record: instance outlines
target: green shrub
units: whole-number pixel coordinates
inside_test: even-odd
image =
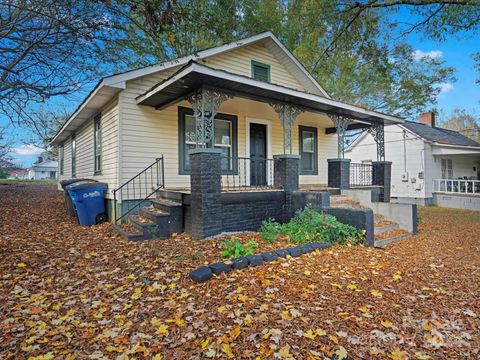
[[[240,241],[233,239],[228,239],[223,242],[223,250],[221,254],[223,258],[237,257],[242,256],[253,255],[254,251],[257,247],[257,243],[251,239],[245,247]]]
[[[269,219],[267,220],[262,222],[262,226],[259,230],[260,236],[264,239],[269,243],[273,243],[277,240],[277,236],[280,234],[281,230],[281,225],[274,220],[273,219]]]
[[[307,207],[303,210],[297,211],[294,217],[289,223],[281,224],[271,220],[264,222],[260,230],[260,235],[268,242],[274,242],[278,235],[283,235],[288,236],[291,242],[299,244],[307,242],[325,242],[336,243],[344,245],[348,243],[353,244],[358,244],[364,242],[364,235],[362,231],[350,225],[344,224],[338,221],[334,216],[320,213],[311,208]]]

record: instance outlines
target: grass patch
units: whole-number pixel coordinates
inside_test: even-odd
[[[290,242],[297,244],[302,244],[308,242],[329,242],[333,244],[337,244],[346,245],[346,244],[355,245],[363,243],[365,237],[363,232],[353,226],[341,223],[334,216],[318,212],[308,207],[303,210],[297,211],[293,219],[284,225],[272,220],[264,221],[259,231],[261,237],[270,243],[275,242],[279,236],[287,236]]]

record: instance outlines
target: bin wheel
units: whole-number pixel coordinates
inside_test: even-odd
[[[96,215],[95,219],[95,223],[97,224],[107,221],[107,217],[105,213],[101,213],[101,214]]]

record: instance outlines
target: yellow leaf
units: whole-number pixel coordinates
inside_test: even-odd
[[[169,326],[167,325],[163,325],[159,326],[159,327],[156,332],[157,335],[162,336],[166,335],[168,332],[168,330]]]
[[[389,358],[393,360],[407,360],[408,358],[407,354],[404,352],[403,352],[398,348],[395,349],[395,350],[387,355],[388,357]]]
[[[346,359],[348,356],[346,349],[343,347],[341,346],[333,353],[337,355],[337,359],[340,360]]]
[[[151,324],[152,325],[156,327],[161,325],[162,324],[162,320],[156,317],[153,317],[150,322]]]
[[[53,353],[50,352],[42,355],[32,356],[27,359],[29,360],[50,360],[54,359],[54,357]]]
[[[312,273],[308,270],[305,270],[304,273],[305,275],[310,276],[311,274]]]
[[[136,280],[137,278],[137,276],[133,274],[131,274],[126,278]]]
[[[402,279],[401,273],[399,272],[397,272],[393,274],[392,278],[397,281],[398,281]]]
[[[141,296],[142,291],[141,288],[135,288],[134,291],[134,293],[131,297],[131,299],[136,300],[140,298]]]
[[[230,359],[234,358],[234,355],[229,344],[225,343],[223,343],[222,346],[222,352],[224,352],[227,356]]]
[[[105,347],[105,350],[108,352],[118,352],[120,353],[124,351],[120,348],[114,347],[116,346],[109,345]]]
[[[330,335],[329,338],[331,341],[338,345],[339,342],[337,337],[333,335]]]
[[[431,357],[427,355],[422,352],[416,352],[415,355],[415,359],[420,360],[427,360],[431,359]]]
[[[290,358],[291,356],[289,349],[290,349],[288,345],[286,345],[286,346],[280,349],[278,354],[279,354],[281,358],[286,359]]]
[[[175,319],[175,324],[180,327],[184,326],[185,322],[183,319],[177,319],[179,318]]]
[[[221,306],[217,308],[217,311],[222,314],[226,311],[226,307],[225,306]]]
[[[370,310],[368,307],[364,306],[360,307],[359,306],[358,310],[363,313],[366,314],[367,314],[371,311]]]
[[[157,354],[150,359],[152,360],[162,360],[162,356],[161,354]]]
[[[335,287],[339,289],[342,289],[343,288],[342,285],[341,285],[337,283],[331,283],[331,286]]]
[[[317,335],[318,334],[314,333],[312,329],[310,329],[302,335],[304,336],[304,337],[309,339],[314,340]]]
[[[241,331],[241,330],[240,326],[236,326],[235,328],[231,330],[230,335],[231,342],[232,341],[234,341],[239,335]]]
[[[387,320],[384,320],[380,322],[382,323],[381,324],[386,328],[390,328],[394,325],[393,324],[391,321]]]
[[[383,295],[383,293],[381,291],[377,290],[372,290],[371,293],[374,297],[382,297]]]
[[[423,326],[424,330],[428,331],[432,331],[433,327],[432,323],[431,323],[428,321],[427,321],[423,323]]]
[[[327,334],[325,330],[318,328],[315,332],[317,336],[326,336],[326,334]]]
[[[347,289],[352,290],[352,291],[357,289],[357,285],[353,284],[348,284],[346,287]]]
[[[210,338],[208,338],[202,342],[201,343],[201,349],[205,349],[207,347],[210,342]]]
[[[26,267],[26,264],[22,262],[21,262],[17,264],[17,267],[22,267],[20,268]]]
[[[252,324],[253,322],[253,317],[249,314],[248,313],[245,317],[244,322],[244,324],[248,326]]]

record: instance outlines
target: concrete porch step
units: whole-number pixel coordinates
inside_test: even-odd
[[[137,241],[144,240],[144,235],[143,231],[128,231],[124,229],[119,225],[113,223],[113,227],[117,233],[125,239],[131,241]]]
[[[171,213],[173,207],[174,208],[180,208],[182,207],[182,203],[178,201],[170,199],[162,198],[157,198],[159,199],[155,199],[151,200],[151,203],[154,208],[164,212]]]
[[[170,212],[162,210],[155,207],[154,207],[152,203],[151,205],[144,207],[140,208],[139,212],[141,216],[147,218],[156,223],[159,223],[160,219],[161,218],[170,216]]]
[[[374,245],[376,247],[380,247],[380,248],[397,241],[405,239],[410,237],[414,235],[410,233],[405,231],[405,233],[400,234],[396,236],[392,236],[387,238],[384,238],[379,240],[375,240]]]
[[[392,221],[384,220],[379,222],[374,223],[374,234],[377,235],[387,232],[393,231],[399,229],[399,224]]]

